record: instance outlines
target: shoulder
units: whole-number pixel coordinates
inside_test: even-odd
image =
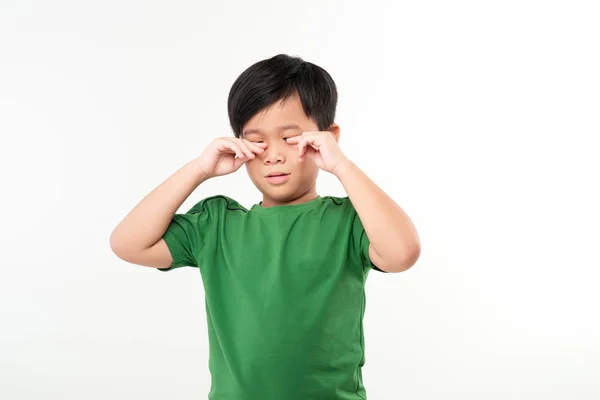
[[[323,196],[322,213],[330,219],[336,219],[350,223],[357,219],[357,213],[352,203],[348,197],[332,196]]]
[[[247,209],[243,206],[237,201],[227,196],[223,195],[215,195],[203,199],[198,202],[192,207],[189,209],[188,214],[207,213],[223,212],[232,211],[236,211],[247,212]]]
[[[324,207],[328,209],[335,210],[346,213],[354,213],[355,211],[354,207],[349,198],[350,197],[328,196],[323,196],[323,203]]]

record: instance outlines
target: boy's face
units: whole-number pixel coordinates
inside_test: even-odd
[[[307,158],[299,163],[297,145],[286,143],[287,138],[300,135],[305,131],[318,131],[318,125],[311,119],[307,118],[303,110],[299,97],[295,95],[290,97],[284,102],[276,102],[269,108],[253,116],[243,127],[241,137],[252,142],[263,142],[267,144],[265,151],[246,163],[246,169],[253,183],[263,194],[263,207],[268,207],[276,205],[295,204],[302,203],[313,199],[317,196],[315,185],[319,170],[318,166],[311,160]],[[281,177],[268,177],[278,173],[288,174]]]

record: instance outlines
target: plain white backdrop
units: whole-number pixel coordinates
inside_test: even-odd
[[[378,1],[54,1],[0,1],[0,272],[0,399],[205,399],[209,389],[206,319],[201,275],[191,267],[167,273],[125,263],[111,253],[108,237],[116,225],[144,196],[186,162],[196,157],[214,137],[231,135],[225,102],[233,80],[252,63],[279,53],[298,55],[329,70],[339,88],[338,119],[342,150],[399,203],[412,218],[422,239],[422,256],[413,268],[401,274],[370,273],[367,283],[365,386],[370,400],[424,399],[600,399],[600,262],[599,163],[600,105],[600,15],[595,1],[419,1],[403,2]],[[181,207],[182,212],[204,197],[222,192],[249,206],[261,200],[243,168],[235,174],[204,183]],[[323,195],[346,195],[334,176],[321,172],[317,191]]]

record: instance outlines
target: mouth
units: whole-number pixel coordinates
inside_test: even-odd
[[[284,173],[280,173],[276,172],[268,175],[264,178],[270,183],[273,184],[281,184],[286,182],[287,181],[290,174]]]

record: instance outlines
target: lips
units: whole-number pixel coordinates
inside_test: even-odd
[[[265,178],[268,183],[275,185],[281,185],[285,184],[288,180],[290,174],[286,173],[280,172],[275,171],[268,174]]]
[[[274,177],[290,175],[288,173],[278,172],[273,172],[266,175],[267,179],[269,177]]]

